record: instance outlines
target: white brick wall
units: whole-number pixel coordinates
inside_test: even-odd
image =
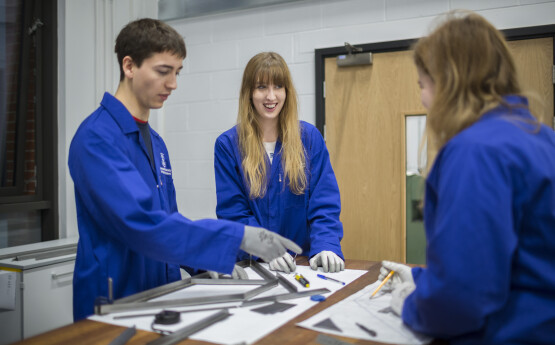
[[[275,51],[281,54],[289,65],[299,94],[301,119],[315,123],[315,90],[314,49],[341,46],[346,42],[359,44],[415,38],[426,34],[433,19],[439,14],[455,8],[464,8],[478,11],[501,29],[551,24],[555,23],[555,2],[536,0],[427,0],[420,1],[405,0],[329,0],[325,1],[307,1],[189,19],[169,21],[186,39],[188,54],[178,88],[168,101],[164,111],[164,128],[160,130],[168,145],[172,161],[180,211],[186,216],[195,219],[215,216],[216,201],[213,165],[213,151],[214,141],[220,133],[234,125],[237,114],[237,101],[243,68],[251,57],[261,51]]]

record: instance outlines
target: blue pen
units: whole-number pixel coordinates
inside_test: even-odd
[[[325,280],[328,280],[333,281],[339,283],[343,285],[347,285],[345,283],[336,279],[322,275],[323,274],[317,274],[317,277],[321,278]]]

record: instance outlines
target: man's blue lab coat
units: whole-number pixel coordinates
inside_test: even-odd
[[[74,277],[74,319],[79,320],[92,314],[95,299],[100,296],[108,296],[108,278],[113,278],[113,297],[117,299],[180,279],[179,265],[228,273],[232,271],[243,235],[244,225],[227,221],[207,220],[191,221],[178,213],[169,155],[162,138],[150,129],[155,169],[151,167],[149,156],[135,120],[120,101],[106,92],[99,108],[83,121],[73,139],[69,152],[69,169],[74,182],[79,238]]]
[[[284,178],[283,167],[281,163],[281,142],[277,141],[268,179],[267,191],[263,198],[251,199],[243,177],[242,162],[238,142],[238,134],[235,126],[218,137],[215,146],[215,168],[217,199],[216,211],[218,218],[236,221],[253,226],[266,228],[292,240],[302,247],[303,255],[312,256],[324,250],[331,251],[343,258],[340,243],[343,236],[343,228],[339,218],[341,210],[339,188],[329,158],[329,154],[319,130],[306,122],[300,121],[301,139],[306,151],[308,189],[301,195],[293,194]],[[242,251],[239,260],[247,257],[246,253]]]
[[[499,107],[487,113],[478,121],[451,139],[439,153],[426,182],[425,219],[427,242],[427,269],[413,268],[413,275],[417,288],[405,301],[402,318],[413,329],[436,337],[449,338],[455,344],[553,344],[555,340],[555,135],[552,129],[542,125],[541,129],[531,123],[532,117],[525,107],[527,99],[515,96],[504,97],[511,108]]]

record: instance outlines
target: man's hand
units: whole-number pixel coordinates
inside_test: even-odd
[[[270,270],[279,271],[281,271],[287,273],[293,272],[296,270],[296,266],[294,258],[288,253],[285,253],[283,256],[273,260],[269,263],[269,266]]]
[[[245,270],[241,267],[237,265],[235,265],[231,275],[232,279],[248,279],[248,276]],[[207,271],[211,278],[214,279],[219,279],[219,273],[214,271]]]
[[[323,267],[323,271],[332,273],[337,272],[344,270],[345,266],[344,261],[338,256],[334,253],[330,251],[322,251],[314,256],[309,260],[310,267],[314,270],[317,270],[318,267],[321,266]]]
[[[412,272],[410,267],[406,265],[394,262],[388,261],[382,261],[382,266],[380,269],[380,274],[377,280],[383,281],[390,271],[396,271],[384,286],[387,290],[392,290],[396,288],[396,286],[404,282],[411,282],[414,286],[415,284],[412,276]]]
[[[244,251],[255,256],[259,257],[266,262],[269,262],[284,255],[288,249],[298,254],[302,253],[302,249],[297,244],[290,240],[263,228],[254,227],[246,225],[244,229],[244,235],[240,247]]]

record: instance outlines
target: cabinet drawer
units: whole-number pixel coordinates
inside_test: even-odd
[[[23,292],[23,336],[26,338],[69,324],[73,322],[72,301],[72,287],[73,273],[75,260],[69,261],[23,271],[23,281],[24,285]]]

